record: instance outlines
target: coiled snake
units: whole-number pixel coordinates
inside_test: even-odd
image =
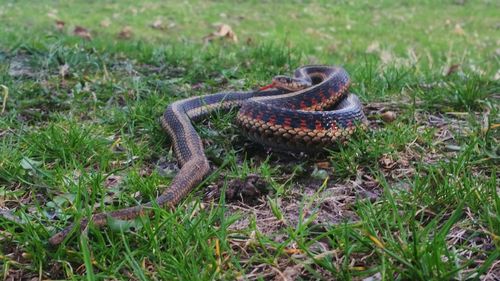
[[[152,202],[137,206],[93,215],[91,220],[94,225],[99,226],[107,224],[108,217],[124,220],[128,220],[150,212],[154,205],[172,208],[205,178],[209,172],[209,163],[204,151],[202,142],[191,122],[203,118],[215,110],[224,110],[236,107],[240,107],[236,120],[245,135],[253,140],[275,149],[284,150],[314,152],[343,142],[366,122],[359,99],[353,94],[348,93],[350,80],[346,71],[340,67],[318,66],[305,66],[296,70],[293,78],[282,76],[276,76],[271,84],[257,91],[225,93],[220,93],[190,98],[175,102],[168,106],[161,119],[162,126],[171,138],[178,163],[181,168],[173,180],[170,187]],[[50,243],[54,245],[61,243],[77,224],[72,224],[49,239]],[[80,222],[80,230],[84,229],[89,222],[87,218]]]

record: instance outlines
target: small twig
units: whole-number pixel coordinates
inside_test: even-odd
[[[0,114],[3,114],[5,111],[7,99],[8,99],[9,91],[8,87],[7,87],[4,85],[0,85],[0,88],[2,88],[3,96],[2,108]]]

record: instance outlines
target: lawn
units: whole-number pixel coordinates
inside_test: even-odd
[[[500,193],[497,177],[500,154],[500,24],[499,20],[500,4],[494,1],[393,1],[140,1],[17,1],[0,1],[0,275],[7,280],[45,280],[49,279],[102,280],[496,280],[500,274]],[[210,176],[173,210],[154,208],[154,215],[127,222],[111,220],[106,228],[89,227],[82,233],[73,233],[60,246],[50,246],[48,239],[69,224],[95,213],[132,206],[151,201],[169,186],[178,169],[168,138],[158,122],[166,106],[176,100],[215,92],[249,90],[268,84],[274,75],[291,74],[296,67],[309,64],[341,65],[351,74],[351,91],[360,96],[370,123],[368,131],[351,139],[347,145],[312,156],[273,151],[245,139],[233,121],[237,111],[219,112],[196,125],[212,168]],[[236,36],[206,40],[222,24],[229,25]]]

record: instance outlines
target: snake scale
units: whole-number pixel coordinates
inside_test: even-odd
[[[350,79],[346,71],[340,67],[317,65],[300,67],[294,72],[294,77],[276,76],[271,84],[257,91],[220,93],[194,97],[174,102],[167,107],[161,119],[161,125],[171,138],[175,155],[181,168],[169,187],[153,202],[113,211],[94,214],[91,219],[85,218],[79,223],[80,231],[87,227],[90,221],[96,226],[106,225],[109,217],[127,221],[150,212],[153,206],[172,208],[181,200],[209,174],[210,167],[201,140],[194,127],[192,122],[203,118],[216,110],[227,110],[236,107],[240,108],[235,121],[247,137],[266,146],[279,150],[294,151],[317,152],[344,142],[358,129],[363,128],[366,122],[359,99],[348,91]],[[57,245],[79,225],[75,223],[67,227],[49,239],[49,243]]]

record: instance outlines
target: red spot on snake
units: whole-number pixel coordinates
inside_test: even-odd
[[[307,130],[308,128],[307,129],[307,124],[305,119],[301,119],[300,122],[300,126],[302,130]]]
[[[241,114],[245,116],[246,116],[251,119],[253,119],[253,112],[248,110],[245,111]]]
[[[324,100],[325,99],[326,99],[325,95],[322,88],[321,90],[320,88],[318,95],[323,102]]]
[[[305,103],[304,101],[300,101],[300,108],[303,109],[307,109],[308,107]]]
[[[316,120],[315,123],[315,129],[318,130],[323,130],[323,127],[320,121],[318,120]]]
[[[275,125],[276,123],[276,117],[275,115],[271,115],[268,121],[269,125]]]
[[[285,117],[284,120],[283,124],[285,128],[286,127],[291,127],[292,121],[290,117]]]

